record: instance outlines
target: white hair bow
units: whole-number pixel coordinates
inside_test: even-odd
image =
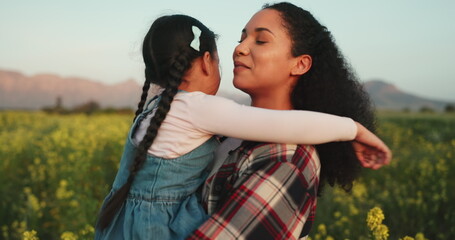
[[[199,51],[200,51],[200,41],[199,39],[201,34],[201,30],[197,27],[196,26],[192,26],[192,30],[194,37],[194,38],[190,44],[190,45],[194,50]]]

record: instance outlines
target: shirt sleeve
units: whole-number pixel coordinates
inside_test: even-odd
[[[272,239],[298,239],[302,231],[303,227],[313,209],[315,198],[310,185],[309,187],[303,175],[293,164],[284,162],[272,162],[254,172],[243,184],[238,187],[230,194],[228,199],[219,210],[214,214],[202,225],[196,230],[192,234],[188,239],[259,239],[263,240]]]
[[[303,144],[319,144],[336,141],[347,141],[352,140],[356,137],[357,129],[356,124],[352,119],[318,112],[298,110],[273,110],[241,105],[231,100],[216,96],[201,94],[193,95],[192,101],[187,101],[186,108],[194,126],[200,130],[215,134],[247,140],[266,142]]]

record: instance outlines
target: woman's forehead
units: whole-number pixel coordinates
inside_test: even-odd
[[[253,16],[250,20],[246,25],[244,29],[247,33],[252,31],[256,31],[258,29],[267,29],[273,33],[281,31],[284,31],[283,21],[279,12],[275,10],[269,9],[265,9],[260,11],[253,15]]]

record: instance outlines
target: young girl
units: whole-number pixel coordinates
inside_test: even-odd
[[[214,149],[218,146],[218,140],[212,135],[217,134],[248,140],[306,144],[317,144],[332,141],[340,141],[353,140],[360,133],[374,135],[348,118],[306,111],[276,111],[238,105],[233,101],[214,96],[218,89],[220,80],[217,52],[214,33],[196,19],[182,15],[162,16],[154,21],[143,42],[143,56],[145,64],[145,83],[134,122],[129,132],[118,172],[111,191],[105,200],[97,224],[96,239],[183,239],[208,218],[200,204],[197,191],[207,176],[209,170],[207,166],[212,162]],[[151,83],[159,85],[162,89],[160,94],[154,97],[145,104]],[[368,144],[378,144],[379,139],[375,139]]]

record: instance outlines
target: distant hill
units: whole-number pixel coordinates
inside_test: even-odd
[[[447,101],[434,100],[407,93],[399,89],[395,86],[391,84],[384,81],[378,80],[373,80],[364,83],[365,90],[368,92],[377,109],[398,110],[408,109],[414,111],[418,110],[424,107],[430,108],[438,111],[442,111],[449,104],[455,104]]]
[[[19,72],[0,70],[0,109],[22,109],[33,110],[40,109],[47,106],[55,106],[57,98],[61,98],[63,107],[67,108],[71,108],[89,101],[96,101],[103,107],[110,107],[121,108],[126,107],[135,108],[139,99],[141,92],[141,85],[137,82],[131,79],[120,83],[110,85],[83,78],[75,77],[63,77],[53,74],[40,74],[32,76],[27,76]],[[417,110],[423,107],[428,107],[439,111],[444,109],[448,102],[433,100],[410,94],[398,89],[393,85],[382,81],[376,80],[374,81],[369,81],[364,84],[366,90],[370,95],[377,109],[404,110],[402,109]],[[243,93],[236,93],[220,92],[218,95],[233,99],[240,103],[248,105],[250,101],[249,97]]]
[[[140,94],[140,87],[138,83],[133,80],[129,80],[117,84],[109,85],[91,80],[77,77],[62,77],[52,74],[42,74],[31,76],[26,76],[18,72],[0,70],[0,109],[31,109],[29,110],[39,109],[46,106],[54,106],[56,102],[57,97],[61,97],[63,106],[69,108],[91,101],[96,101],[103,107],[133,107],[137,104]]]

